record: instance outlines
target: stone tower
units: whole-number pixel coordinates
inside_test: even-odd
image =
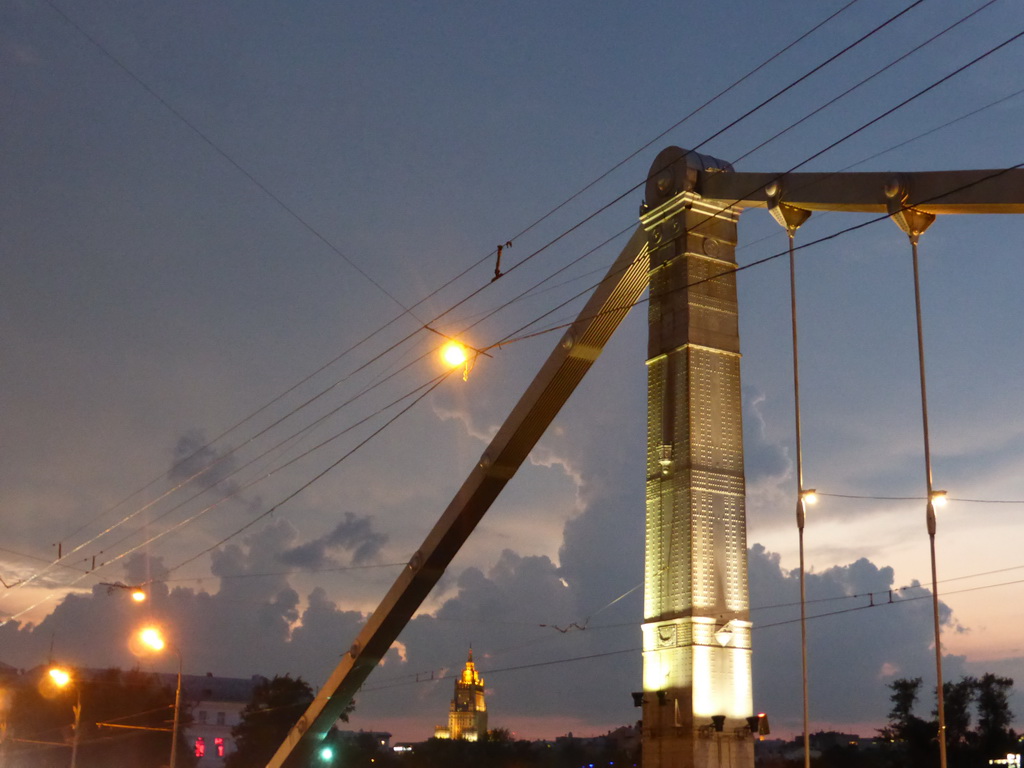
[[[651,170],[641,222],[647,232],[650,255],[650,320],[648,362],[648,431],[643,669],[643,768],[751,768],[753,764],[751,654],[747,568],[737,300],[734,270],[739,209],[701,197],[695,187],[696,171],[732,171],[726,163],[672,146],[659,154]]]
[[[486,739],[487,730],[487,714],[484,689],[484,678],[477,673],[473,659],[472,649],[470,649],[467,662],[459,678],[455,680],[454,695],[450,708],[447,729],[439,725],[435,730],[435,738],[460,739],[474,741]]]

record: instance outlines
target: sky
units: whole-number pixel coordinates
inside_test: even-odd
[[[1020,3],[1008,0],[581,3],[564,1],[396,3],[9,0],[0,6],[0,216],[1,430],[0,661],[25,668],[47,661],[171,670],[173,661],[130,656],[129,632],[150,619],[166,625],[191,673],[243,676],[291,673],[319,686],[431,527],[635,225],[647,169],[664,146],[698,149],[747,171],[1000,169],[1021,163],[1021,39],[934,85],[1021,31]],[[528,738],[598,734],[638,718],[628,693],[639,688],[644,489],[646,303],[626,319],[602,356],[358,696],[353,726],[420,741],[445,721],[452,680],[471,647],[487,686],[490,722]],[[889,710],[886,684],[899,677],[934,679],[924,465],[910,250],[905,234],[883,220],[799,251],[797,268],[805,484],[823,493],[806,526],[811,729],[874,733]],[[954,500],[941,511],[936,542],[946,679],[990,671],[1024,680],[1021,526],[1024,445],[1018,216],[941,217],[921,239],[923,311],[934,480]],[[787,262],[778,257],[739,275],[755,699],[780,736],[799,732],[801,713],[791,345]],[[785,233],[761,210],[740,217],[740,265],[784,252]],[[434,353],[446,334],[488,350],[465,376],[446,376]],[[816,213],[796,237],[808,242],[866,222],[867,216]],[[152,599],[141,609],[113,584],[145,583]],[[808,158],[908,99],[907,104],[806,163]],[[492,282],[499,242],[505,276]]]

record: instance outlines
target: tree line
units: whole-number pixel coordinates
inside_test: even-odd
[[[964,676],[959,681],[943,683],[944,718],[946,727],[947,762],[950,768],[965,768],[987,765],[989,760],[1020,751],[1019,737],[1012,728],[1013,714],[1009,705],[1009,696],[1013,686],[1013,679],[986,673],[980,677]],[[904,765],[910,768],[922,768],[935,765],[938,748],[938,728],[937,711],[933,710],[930,719],[924,719],[916,714],[922,678],[898,679],[889,684],[892,707],[887,725],[879,733],[898,748]]]

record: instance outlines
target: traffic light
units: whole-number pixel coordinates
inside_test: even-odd
[[[319,753],[319,757],[321,762],[328,763],[332,761],[334,757],[334,751],[332,747],[329,746],[325,746],[320,749]]]

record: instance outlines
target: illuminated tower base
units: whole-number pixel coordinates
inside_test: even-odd
[[[643,768],[753,768],[750,622],[747,574],[739,345],[735,266],[736,224],[740,211],[702,198],[694,187],[697,169],[731,171],[726,163],[671,147],[660,153],[652,168],[641,221],[648,234],[650,253],[650,322],[648,360],[648,436],[644,620],[643,631]]]

